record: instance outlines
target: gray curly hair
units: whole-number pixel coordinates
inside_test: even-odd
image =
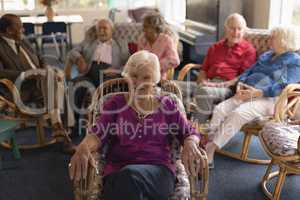
[[[143,19],[143,24],[147,24],[154,28],[157,32],[157,33],[161,33],[164,32],[167,26],[167,24],[164,18],[160,13],[156,12],[152,12],[145,15],[145,17]]]

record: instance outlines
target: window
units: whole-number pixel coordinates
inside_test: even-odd
[[[300,26],[300,1],[296,1],[294,6],[292,18],[292,24],[299,26]]]
[[[36,10],[34,9],[40,10],[45,8],[38,2],[41,0],[0,0],[0,7],[1,11],[8,11],[29,10]],[[60,0],[60,2],[56,5],[53,6],[57,9],[66,9],[75,8],[73,9],[82,8],[95,8],[100,7],[106,5],[108,0]]]
[[[270,0],[270,9],[269,24],[269,28],[280,25],[295,25],[299,27],[300,27],[300,1],[298,0]]]
[[[157,0],[107,0],[108,2],[109,7],[112,8],[130,9],[132,9],[140,7],[156,7],[157,5]]]
[[[59,9],[76,8],[97,8],[107,4],[107,0],[62,0],[60,3],[55,6],[55,7]]]
[[[33,10],[35,7],[35,0],[1,0],[1,10],[7,11],[14,10]]]

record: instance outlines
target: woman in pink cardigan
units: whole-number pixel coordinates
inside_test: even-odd
[[[161,68],[161,79],[164,80],[167,78],[167,72],[170,68],[174,68],[178,66],[180,61],[177,51],[177,45],[178,37],[168,28],[166,23],[164,19],[160,14],[156,13],[151,13],[144,17],[143,24],[143,32],[138,40],[138,50],[146,50],[153,53],[157,55],[159,59]]]

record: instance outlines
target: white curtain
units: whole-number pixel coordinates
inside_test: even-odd
[[[185,21],[186,15],[186,1],[184,0],[157,0],[157,6],[160,10],[162,14],[168,22],[182,23]]]
[[[159,9],[168,22],[172,22],[181,23],[185,21],[186,13],[186,1],[184,0],[108,0],[108,2],[109,8],[128,9],[132,9],[140,7],[148,6],[149,7],[155,7],[159,8]]]
[[[155,7],[157,6],[156,2],[158,1],[156,0],[108,0],[108,4],[110,8],[127,9],[133,9],[141,7]]]

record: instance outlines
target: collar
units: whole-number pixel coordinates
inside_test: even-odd
[[[103,45],[112,45],[112,39],[109,40],[105,42],[101,42],[100,40],[97,40],[97,43]]]
[[[7,43],[11,45],[15,45],[16,44],[15,40],[8,38],[4,36],[1,36]]]
[[[237,43],[236,42],[233,46],[229,47],[227,44],[227,39],[223,39],[222,41],[223,45],[229,48],[243,47],[244,45],[244,39],[241,39],[241,41]]]

